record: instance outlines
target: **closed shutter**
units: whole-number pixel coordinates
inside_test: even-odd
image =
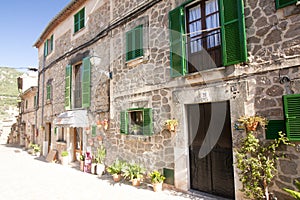
[[[139,25],[141,26],[138,26],[132,30],[128,31],[126,34],[126,61],[127,61],[143,56],[143,25]]]
[[[295,4],[297,1],[298,0],[275,0],[276,2],[276,9],[282,8],[289,5]]]
[[[92,126],[92,137],[95,137],[96,135],[96,130],[97,126]]]
[[[134,40],[133,36],[134,32],[132,29],[130,32],[129,30],[126,34],[126,61],[132,60],[134,57],[134,53],[133,38]]]
[[[275,139],[279,138],[279,132],[285,133],[285,124],[284,120],[269,120],[268,125],[266,127],[266,139]]]
[[[50,39],[50,52],[54,51],[53,50],[53,47],[54,43],[53,45],[54,41],[54,36],[52,35]]]
[[[287,137],[292,141],[300,141],[300,94],[294,94],[290,95],[287,95],[283,96],[284,110],[286,121],[286,127]]]
[[[48,54],[48,40],[46,40],[44,44],[44,56],[47,56]]]
[[[220,0],[220,8],[221,24],[222,46],[222,51],[223,65],[226,66],[243,62],[247,61],[246,35],[245,30],[244,8],[242,0]]]
[[[152,135],[153,133],[152,117],[152,109],[150,108],[144,108],[143,111],[143,134],[146,135]]]
[[[47,84],[47,100],[50,100],[51,98],[51,84]]]
[[[85,25],[85,9],[83,8],[79,13],[79,29],[83,28]]]
[[[65,82],[65,108],[66,110],[70,110],[71,108],[71,88],[72,72],[72,67],[73,66],[69,65],[66,67]]]
[[[120,114],[120,132],[124,134],[128,134],[128,112],[126,111],[122,111]]]
[[[90,58],[88,57],[83,59],[83,66],[82,83],[82,107],[85,108],[89,107],[90,105],[91,98],[90,91],[91,72],[90,65]]]
[[[169,12],[169,18],[170,40],[170,61],[171,73],[171,77],[175,77],[183,75],[186,73],[186,47],[185,40],[183,36],[185,32],[185,26],[184,7],[180,6]]]

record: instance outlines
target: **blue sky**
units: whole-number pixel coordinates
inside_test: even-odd
[[[0,23],[1,26],[0,31],[0,67],[26,68],[30,66],[34,67],[38,67],[38,54],[37,50],[33,45],[49,23],[71,0],[26,0],[28,1],[20,0],[6,0],[1,2]]]

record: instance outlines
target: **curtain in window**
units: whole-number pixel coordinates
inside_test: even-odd
[[[190,9],[189,12],[189,28],[191,40],[190,45],[191,43],[191,53],[194,53],[202,50],[202,42],[201,37],[202,31],[201,33],[202,28],[201,21],[201,9],[200,5]]]
[[[208,29],[212,29],[220,26],[219,17],[219,15],[218,10],[219,12],[218,4],[218,0],[210,0],[206,2],[205,13],[206,11],[206,28]],[[207,38],[207,47],[210,48],[217,46],[218,46],[221,44],[220,37],[220,31],[218,30],[216,31],[214,31],[210,32]]]

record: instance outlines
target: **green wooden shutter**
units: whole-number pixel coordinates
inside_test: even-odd
[[[82,83],[82,107],[85,108],[89,107],[90,105],[91,97],[90,93],[91,87],[90,89],[91,81],[91,71],[90,58],[88,57],[83,59],[83,66]]]
[[[85,25],[85,9],[83,8],[79,13],[79,29],[82,29]]]
[[[78,13],[74,15],[74,33],[76,33],[79,29],[79,14]]]
[[[150,108],[144,108],[143,111],[143,134],[146,135],[152,135],[153,133],[152,116],[152,109]]]
[[[54,40],[54,36],[52,35],[50,39],[50,52],[54,51],[53,50],[54,44],[53,46]]]
[[[133,37],[134,31],[135,30],[130,30],[132,31],[128,31],[126,34],[126,61],[128,61],[134,58],[134,48],[133,43],[134,35]]]
[[[180,6],[169,12],[169,18],[170,40],[170,61],[171,73],[171,77],[175,77],[183,75],[186,73],[186,45],[185,38],[183,35],[185,32],[185,26],[184,7]]]
[[[220,8],[221,24],[222,46],[222,51],[223,65],[226,66],[243,62],[247,61],[246,35],[245,30],[244,8],[242,0],[220,0]]]
[[[50,100],[51,98],[51,84],[47,84],[47,89],[46,87],[47,91],[47,100]]]
[[[44,44],[44,56],[47,56],[48,54],[48,40],[46,40]]]
[[[296,0],[275,0],[276,4],[276,9],[282,8],[287,6],[290,5],[294,4],[298,1]]]
[[[66,67],[65,82],[65,108],[66,110],[70,110],[71,108],[71,91],[72,75],[72,67],[73,66],[69,65]]]
[[[134,30],[134,38],[133,38],[135,42],[134,43],[134,48],[135,46],[134,53],[134,57],[137,58],[143,56],[143,25],[141,25],[137,27]]]
[[[96,130],[97,126],[93,125],[95,126],[92,126],[92,137],[95,137],[96,135]]]
[[[294,94],[290,95],[287,95],[283,96],[284,109],[286,121],[286,127],[287,137],[292,141],[300,141],[300,94]]]
[[[269,120],[268,125],[266,127],[266,139],[275,139],[279,138],[279,134],[277,133],[281,132],[285,133],[286,132],[285,129],[285,124],[284,120]]]
[[[120,114],[120,132],[124,134],[128,134],[128,112],[126,111],[122,111]]]

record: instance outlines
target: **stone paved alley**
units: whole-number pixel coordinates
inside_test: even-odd
[[[216,198],[210,197],[205,197],[190,195],[166,189],[162,192],[158,193],[153,192],[151,188],[145,184],[138,188],[132,186],[125,182],[114,184],[109,176],[106,176],[99,178],[95,175],[84,173],[75,168],[63,166],[59,164],[45,162],[43,158],[38,158],[31,155],[19,148],[11,146],[0,145],[0,157],[1,161],[0,170],[0,200],[79,200],[88,199],[105,200],[130,199],[155,200],[159,199],[166,200],[183,200],[187,199],[200,200],[216,200]]]

